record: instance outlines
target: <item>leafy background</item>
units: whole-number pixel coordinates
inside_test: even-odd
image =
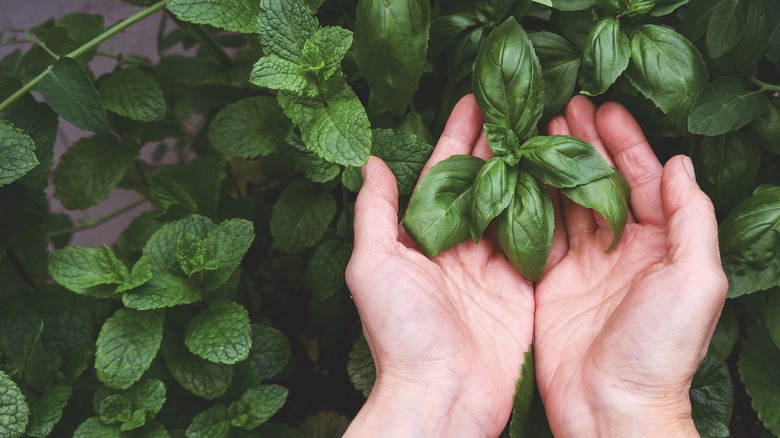
[[[542,66],[545,122],[576,92],[621,102],[637,116],[661,160],[678,153],[692,154],[700,183],[714,201],[720,221],[721,254],[730,282],[729,296],[707,356],[690,389],[696,423],[703,436],[780,436],[780,171],[780,3],[776,0],[499,0],[434,2],[359,0],[171,0],[167,2],[127,1],[144,8],[119,24],[76,11],[28,29],[3,30],[0,44],[19,48],[0,60],[0,373],[0,436],[339,436],[371,390],[374,367],[342,275],[351,251],[351,208],[361,183],[359,168],[370,152],[389,161],[405,201],[457,98],[471,91],[472,64],[486,35],[511,15],[529,34]],[[120,188],[138,193],[140,200],[111,213],[109,218],[142,204],[151,209],[134,219],[111,247],[85,248],[68,245],[73,233],[93,226],[50,213],[46,191],[71,210],[89,209]],[[99,51],[99,44],[149,16],[161,22],[157,42],[160,61]],[[511,435],[545,435],[531,378],[519,385]],[[58,126],[65,122],[94,133],[73,142],[54,169],[52,157]],[[90,66],[103,57],[112,63],[111,72],[95,76]]]

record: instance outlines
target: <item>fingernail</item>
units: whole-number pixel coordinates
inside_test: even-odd
[[[684,166],[691,179],[695,182],[696,182],[696,177],[694,167],[692,161],[689,157],[685,157],[683,160]]]

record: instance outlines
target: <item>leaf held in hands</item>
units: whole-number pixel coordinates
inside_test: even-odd
[[[475,178],[472,190],[470,212],[470,230],[473,241],[478,244],[483,233],[490,223],[494,219],[506,209],[514,195],[519,173],[519,167],[507,164],[503,157],[497,156],[487,161],[480,169]]]
[[[404,223],[404,227],[422,252],[429,257],[433,257],[441,252],[454,246],[466,239],[469,233],[469,211],[471,207],[472,185],[484,161],[476,157],[465,155],[454,155],[434,165],[421,181],[416,191],[411,198]]]
[[[615,172],[609,175],[585,184],[569,188],[564,188],[560,191],[574,202],[585,207],[598,211],[603,217],[609,221],[614,237],[607,251],[611,251],[617,245],[626,223],[628,215],[628,204],[630,200],[630,187],[621,173]]]
[[[589,143],[574,137],[556,135],[558,136],[539,136],[531,138],[521,146],[522,162],[523,169],[527,170],[543,182],[559,188],[572,187],[588,183],[616,172]]]
[[[101,134],[107,134],[111,130],[101,98],[89,77],[75,60],[63,56],[52,66],[50,72],[40,81],[40,91],[46,102],[61,116],[79,128]]]

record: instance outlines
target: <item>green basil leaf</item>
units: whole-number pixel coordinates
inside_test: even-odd
[[[709,21],[706,36],[706,42],[707,52],[714,57],[718,57],[722,55],[737,44],[742,32],[744,32],[748,17],[749,1],[731,0],[726,0],[719,3],[712,11]]]
[[[633,85],[645,96],[680,125],[686,125],[689,111],[695,98],[706,84],[708,75],[702,56],[693,44],[675,31],[658,25],[644,25],[637,28],[631,35],[631,58],[626,74]]]
[[[535,32],[527,34],[533,43],[535,51],[539,58],[542,68],[542,76],[544,87],[544,117],[549,118],[561,111],[573,93],[580,67],[580,52],[571,45],[565,38],[550,32]]]
[[[41,192],[48,188],[53,158],[54,144],[57,136],[58,122],[58,116],[49,106],[44,103],[35,102],[34,99],[25,99],[14,104],[11,111],[4,112],[2,116],[15,128],[24,132],[34,143],[32,150],[39,165],[35,165],[31,159],[23,150],[31,146],[23,137],[17,137],[18,133],[7,127],[0,127],[0,144],[0,163],[4,163],[0,168],[0,186],[16,179],[22,172],[26,172],[19,181],[34,191]],[[6,122],[0,121],[0,125],[6,125]]]
[[[520,153],[520,145],[517,136],[510,130],[494,124],[486,123],[483,126],[489,146],[497,156],[505,157],[509,155],[519,157]]]
[[[481,46],[489,32],[487,28],[483,27],[476,27],[460,38],[449,52],[447,64],[447,71],[448,77],[451,82],[456,83],[472,74],[474,63]]]
[[[577,11],[591,8],[596,4],[596,0],[551,0],[552,6],[554,8],[563,11]]]
[[[588,183],[611,174],[615,172],[590,144],[580,139],[570,136],[537,136],[530,139],[521,146],[522,159],[521,167],[529,171],[543,182],[559,188],[566,187],[572,187]]]
[[[299,64],[289,61],[275,55],[269,55],[261,58],[255,63],[251,72],[249,80],[252,84],[262,87],[276,90],[287,91],[300,95],[308,97],[316,97],[318,93],[316,85],[305,76],[303,69]]]
[[[23,131],[17,128],[11,123],[4,120],[0,120],[0,187],[15,181],[23,176],[39,164],[35,154],[36,146],[31,138]]]
[[[454,155],[436,164],[421,181],[416,192],[412,195],[404,222],[404,227],[424,255],[432,257],[456,245],[466,239],[469,233],[469,211],[471,203],[472,187],[476,176],[485,161],[476,157],[465,155]]]
[[[258,96],[246,98],[226,106],[216,115],[209,128],[208,137],[210,142],[217,151],[227,156],[235,156],[249,158],[268,155],[282,145],[288,133],[290,126],[274,98],[269,96]]]
[[[562,193],[576,203],[585,207],[597,210],[603,217],[609,221],[614,237],[607,251],[611,250],[617,245],[626,223],[628,215],[628,204],[630,200],[630,187],[621,173],[615,172],[607,176],[579,186],[561,189]]]
[[[377,129],[372,131],[373,142],[372,154],[382,159],[394,174],[400,195],[410,195],[425,164],[433,151],[433,147],[415,135],[410,133],[396,131],[388,129]]]
[[[730,435],[728,427],[732,416],[732,407],[734,400],[734,391],[729,369],[724,360],[719,359],[712,353],[708,353],[699,366],[693,378],[689,392],[692,410],[692,416],[697,430],[701,437],[726,437]]]
[[[537,388],[534,371],[534,365],[533,344],[528,351],[524,353],[524,359],[521,369],[521,374],[516,383],[512,415],[509,430],[509,437],[518,438],[531,436],[538,438],[552,438],[552,436],[541,399]]]
[[[507,164],[503,157],[496,156],[490,159],[481,167],[475,178],[472,191],[472,200],[470,214],[471,219],[470,228],[471,236],[475,243],[479,243],[480,238],[490,222],[506,209],[514,195],[519,173],[518,167]]]
[[[780,216],[780,186],[765,185],[759,187],[750,198],[743,201],[734,208],[719,226],[719,242],[723,268],[729,280],[729,297],[735,297],[767,289],[780,285]]]
[[[319,110],[303,130],[302,138],[307,147],[328,161],[347,166],[361,166],[366,163],[371,150],[371,134],[369,122],[364,108],[358,99],[354,99],[332,104],[326,108]]]
[[[440,16],[433,20],[431,24],[428,52],[428,56],[435,56],[452,44],[460,36],[470,28],[477,25],[476,17],[469,14],[462,13]]]
[[[306,42],[320,26],[317,20],[312,14],[311,9],[301,0],[261,0],[260,4],[261,12],[259,16],[258,29],[260,39],[265,55],[275,55],[287,61],[297,64],[301,64],[301,53]]]
[[[321,80],[326,80],[332,76],[341,69],[341,62],[352,45],[353,39],[353,35],[351,31],[337,26],[329,26],[317,30],[305,44],[302,53],[304,66],[317,66],[322,65],[316,70],[319,70]]]
[[[88,75],[76,61],[67,57],[62,57],[51,67],[51,71],[40,81],[40,91],[48,105],[58,114],[79,128],[101,134],[107,134],[111,130],[101,98]]]
[[[361,0],[358,4],[355,40],[356,59],[361,71],[365,76],[374,95],[394,114],[402,115],[418,87],[419,79],[423,72],[426,60],[430,23],[430,9],[429,2],[425,0]]]
[[[111,250],[105,244],[98,248],[92,248],[73,246],[66,247],[53,253],[49,262],[48,268],[54,280],[67,289],[79,294],[89,294],[95,286],[121,284],[126,280],[129,274],[127,269]]]
[[[543,106],[543,87],[540,63],[535,53],[530,39],[514,18],[512,16],[491,32],[480,49],[474,66],[473,87],[475,97],[484,115],[486,122],[498,125],[513,130],[519,139],[524,139],[532,133],[542,114]]]
[[[769,102],[766,96],[757,92],[750,92],[746,90],[741,80],[732,76],[725,76],[718,79],[703,88],[695,100],[688,118],[688,130],[692,133],[710,136],[715,136],[739,129],[767,111],[769,107]]]
[[[706,34],[711,16],[714,10],[724,3],[731,0],[690,0],[685,14],[682,19],[678,28],[679,32],[684,35],[690,40],[695,42]]]
[[[173,275],[164,273],[159,273],[142,285],[126,292],[122,296],[122,301],[126,307],[141,310],[147,310],[158,309],[193,303],[202,300],[201,291],[195,284],[188,279]]]
[[[780,154],[780,99],[775,98],[768,106],[767,112],[752,121],[748,126],[748,131],[758,144],[774,154]]]
[[[324,301],[338,292],[345,284],[345,271],[352,252],[352,243],[339,240],[325,240],[316,248],[306,268],[305,275],[306,282],[309,288],[312,292],[312,298],[319,301]]]
[[[733,46],[718,56],[710,51],[708,46],[705,52],[709,57],[708,61],[711,65],[714,72],[721,75],[748,76],[754,72],[763,58],[767,55],[767,45],[769,41],[769,20],[770,14],[767,13],[766,2],[762,0],[743,0],[738,2],[737,9],[745,11],[744,25],[736,29],[736,41]],[[707,34],[709,40],[711,33],[719,33],[725,30],[713,27],[708,29]],[[724,15],[724,27],[734,17]],[[729,4],[735,0],[727,0],[722,4]],[[733,11],[741,16],[741,12]],[[713,11],[713,21],[716,15]]]
[[[729,357],[740,335],[740,330],[737,315],[731,301],[727,301],[724,305],[717,325],[711,339],[709,349],[715,356],[724,361]]]
[[[711,199],[718,211],[728,211],[748,196],[748,190],[752,187],[759,170],[761,162],[761,150],[740,131],[736,131],[717,137],[706,137],[702,140],[701,145],[693,148],[692,158],[696,169],[697,179],[700,186]]]
[[[608,17],[597,22],[588,37],[582,50],[582,66],[579,77],[579,82],[585,94],[593,96],[604,93],[617,79],[628,66],[630,54],[630,44],[628,38],[621,28],[619,18]]]
[[[231,0],[227,1],[217,0],[169,0],[166,7],[171,13],[181,20],[198,24],[205,24],[230,31],[245,33],[258,33],[257,18],[260,14],[260,2],[252,0]]]
[[[758,414],[759,418],[767,429],[776,435],[780,434],[780,395],[776,389],[780,384],[780,376],[775,372],[777,363],[780,363],[780,351],[774,343],[766,327],[758,324],[750,330],[743,344],[741,353],[737,362],[740,376],[751,399],[751,404]]]
[[[659,17],[664,16],[670,14],[676,10],[680,7],[689,3],[689,0],[656,0],[654,7],[649,14],[655,17]]]
[[[545,186],[528,173],[521,172],[512,198],[507,209],[497,217],[497,228],[500,245],[512,265],[526,278],[531,281],[538,281],[542,277],[547,260],[549,256],[554,228],[554,214],[552,202]]]

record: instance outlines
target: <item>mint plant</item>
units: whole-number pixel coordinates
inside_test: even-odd
[[[469,238],[477,242],[493,221],[504,253],[527,279],[541,278],[555,221],[547,186],[608,219],[617,243],[628,215],[626,182],[586,143],[571,137],[537,135],[575,92],[622,103],[636,116],[661,160],[682,152],[692,155],[699,183],[714,202],[720,221],[720,248],[730,293],[707,354],[690,388],[694,419],[701,436],[780,434],[778,376],[772,371],[780,353],[780,46],[779,0],[455,0],[443,2],[387,0],[124,0],[140,9],[117,23],[76,11],[27,29],[0,29],[0,240],[0,436],[153,437],[340,436],[374,384],[375,368],[343,276],[352,250],[352,210],[361,179],[360,168],[371,154],[382,158],[396,176],[407,230],[429,257]],[[412,192],[445,122],[459,98],[473,92],[485,117],[484,130],[495,157],[488,161],[459,155],[437,164]],[[508,436],[544,436],[548,431],[527,355]],[[113,53],[105,43],[142,20],[159,20],[155,60],[131,53]],[[143,205],[148,209],[96,249],[71,245],[71,237]],[[136,199],[102,216],[79,219],[79,212],[101,203],[117,189],[131,190]],[[61,122],[85,130],[54,163],[54,146]],[[92,61],[100,57],[112,61],[108,73],[95,74]],[[52,213],[48,196],[56,197],[71,214]]]

